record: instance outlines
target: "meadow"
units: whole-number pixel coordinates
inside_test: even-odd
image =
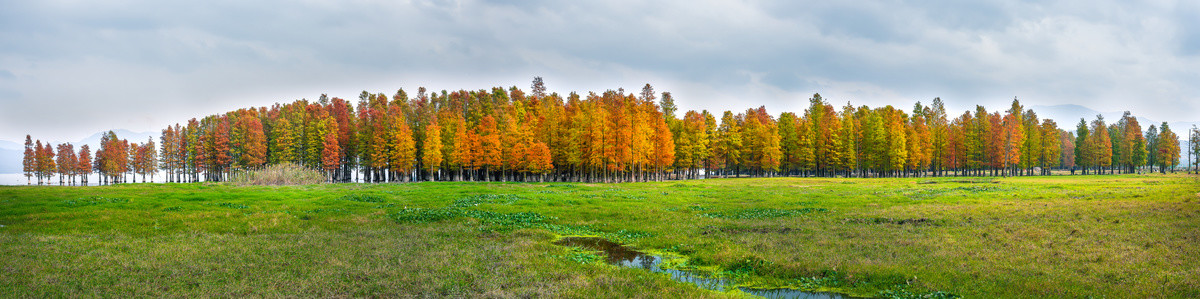
[[[916,297],[1200,297],[1200,176],[1158,174],[987,178],[898,178],[894,179],[748,178],[612,184],[431,182],[395,184],[326,184],[295,186],[237,186],[229,184],[131,184],[96,187],[0,186],[0,293],[8,297],[243,297],[746,297],[737,291],[715,292],[672,280],[665,275],[605,264],[596,252],[552,244],[563,236],[597,236],[660,255],[678,257],[668,267],[697,270],[753,287],[784,287],[865,296]]]

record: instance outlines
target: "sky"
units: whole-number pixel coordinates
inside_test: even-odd
[[[393,94],[401,87],[412,94],[421,85],[432,90],[484,89],[497,86],[529,88],[533,76],[542,76],[551,92],[624,90],[633,93],[649,82],[658,92],[671,91],[681,110],[739,111],[765,104],[769,112],[802,111],[814,92],[836,105],[893,105],[909,111],[915,102],[941,97],[952,111],[970,110],[977,104],[1004,111],[1015,96],[1027,106],[1074,104],[1100,111],[1125,111],[1157,121],[1200,121],[1200,1],[746,1],[220,1],[0,1],[0,140],[22,141],[25,133],[44,140],[78,140],[102,130],[157,131],[169,124],[240,108],[315,98],[322,94],[355,100],[360,91]]]

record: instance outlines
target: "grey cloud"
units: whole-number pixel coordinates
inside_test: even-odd
[[[28,132],[85,134],[112,126],[144,131],[191,117],[249,105],[261,105],[324,93],[351,98],[361,89],[391,93],[397,88],[471,89],[500,85],[527,87],[530,76],[544,75],[553,90],[563,92],[622,87],[632,91],[647,82],[676,95],[684,109],[737,110],[765,104],[775,112],[794,108],[815,91],[836,102],[910,107],[913,101],[940,96],[949,102],[1003,106],[1015,95],[1040,104],[1087,104],[1098,110],[1127,110],[1156,119],[1194,118],[1198,94],[1195,53],[1200,52],[1196,4],[1145,5],[1120,2],[918,1],[752,1],[748,2],[542,1],[462,1],[292,3],[285,1],[132,2],[116,5],[111,3],[7,2],[0,4],[0,59],[10,77],[0,73],[0,110],[28,109],[33,112],[0,115],[0,140]],[[74,103],[79,115],[64,115],[43,107],[46,100]],[[31,116],[62,125],[28,126]],[[107,110],[124,117],[113,118],[96,112]],[[133,112],[122,105],[144,107]]]

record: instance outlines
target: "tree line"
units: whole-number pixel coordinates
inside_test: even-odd
[[[1062,131],[1052,119],[1042,119],[1014,99],[1008,110],[991,112],[981,106],[951,118],[938,97],[928,106],[916,103],[910,112],[893,107],[833,106],[815,93],[802,113],[784,112],[774,117],[762,106],[739,112],[724,111],[719,118],[706,110],[685,112],[679,117],[671,92],[656,93],[649,83],[636,95],[620,89],[584,95],[549,93],[538,76],[527,94],[518,87],[432,92],[422,87],[412,98],[401,88],[392,96],[362,91],[356,103],[322,94],[317,101],[300,100],[268,107],[245,108],[172,125],[163,129],[157,147],[153,139],[138,144],[106,132],[93,159],[86,144],[76,152],[71,144],[52,146],[26,136],[24,170],[27,178],[37,177],[39,185],[55,176],[74,185],[77,176],[84,185],[90,172],[100,173],[101,184],[143,181],[161,171],[167,182],[225,181],[236,172],[257,169],[269,164],[294,163],[323,171],[331,182],[476,181],[564,181],[621,182],[710,177],[769,176],[875,177],[1047,175],[1054,168],[1089,174],[1174,170],[1180,157],[1179,139],[1166,123],[1145,130],[1128,111],[1111,125],[1100,115],[1090,122],[1081,119],[1074,132]],[[1188,130],[1192,146],[1187,150],[1193,168],[1200,159],[1200,128]]]

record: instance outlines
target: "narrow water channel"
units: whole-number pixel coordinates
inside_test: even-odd
[[[705,289],[720,291],[729,290],[735,283],[722,278],[712,277],[703,272],[671,269],[664,269],[660,266],[663,261],[663,257],[643,253],[602,238],[592,237],[565,237],[553,243],[562,246],[576,247],[603,252],[606,256],[606,263],[623,267],[643,269],[651,272],[668,274],[673,280],[692,284]],[[742,292],[767,298],[841,299],[850,297],[840,294],[833,293],[807,292],[794,289],[762,289],[739,287]]]

